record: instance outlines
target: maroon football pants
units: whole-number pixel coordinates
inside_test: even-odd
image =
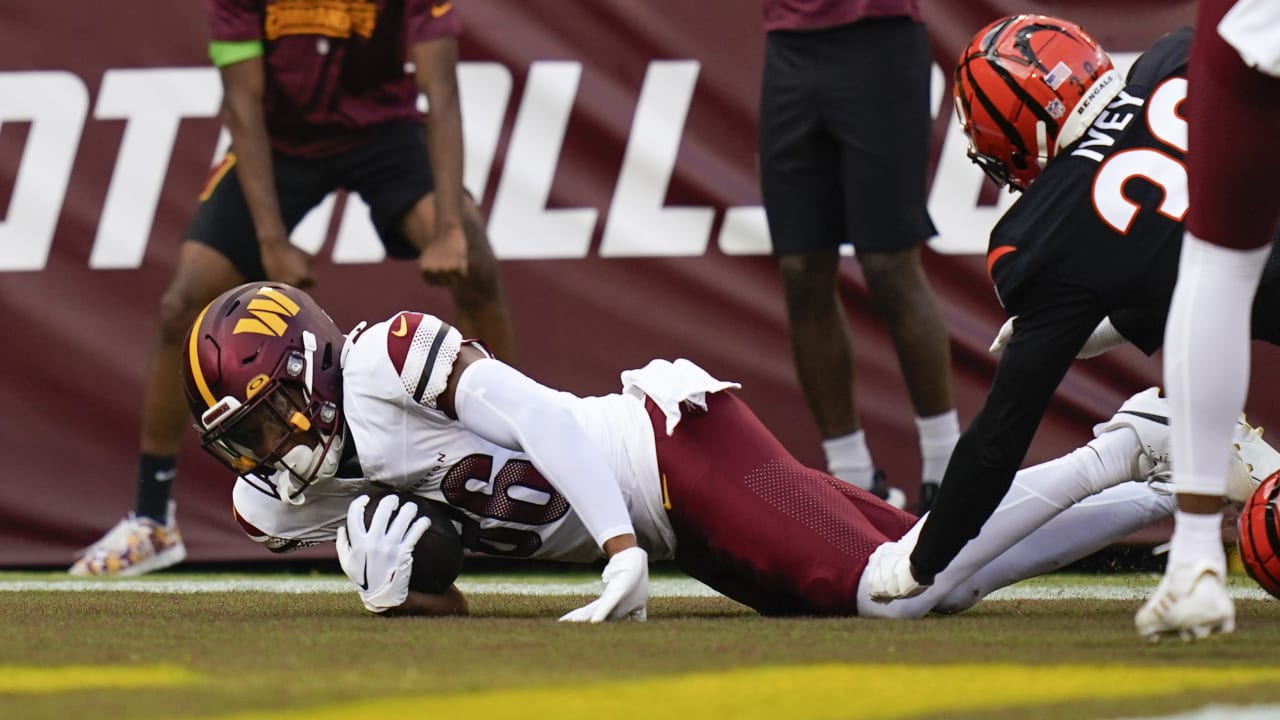
[[[1280,124],[1280,80],[1247,67],[1233,48],[1217,33],[1217,25],[1236,0],[1199,0],[1197,25],[1188,72],[1188,97],[1184,107],[1189,124],[1189,149],[1188,154],[1190,206],[1186,228],[1195,236],[1218,246],[1244,250],[1262,247],[1274,238],[1280,218],[1280,141],[1275,137]]]
[[[707,395],[709,410],[704,413],[685,405],[683,417],[672,436],[665,435],[665,418],[651,401],[645,402],[655,429],[657,457],[668,515],[677,538],[676,565],[684,572],[729,597],[764,614],[855,615],[857,585],[871,552],[883,542],[900,538],[916,519],[872,495],[825,473],[804,466],[789,453],[741,400],[726,392]]]

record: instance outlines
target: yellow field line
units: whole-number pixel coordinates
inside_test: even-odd
[[[124,689],[146,687],[167,687],[184,685],[198,682],[202,679],[199,674],[181,667],[165,665],[131,666],[100,666],[88,665],[47,667],[8,665],[0,665],[0,694],[31,694],[103,689]]]
[[[527,717],[555,717],[559,720],[650,719],[657,717],[731,717],[737,720],[816,719],[856,716],[871,719],[905,718],[932,712],[958,712],[1046,706],[1065,702],[1176,695],[1183,692],[1280,681],[1280,668],[1252,667],[1145,667],[1102,665],[1031,666],[1006,664],[930,665],[835,664],[811,666],[754,668],[563,687],[541,687],[446,695],[428,694],[325,705],[295,710],[273,710],[224,716],[218,720],[382,720],[391,717],[503,717],[517,714]]]

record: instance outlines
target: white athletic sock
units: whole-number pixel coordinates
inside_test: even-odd
[[[1121,448],[1133,448],[1132,431],[1108,432],[1093,441],[1096,447],[1080,448],[1065,456],[1019,471],[1008,493],[976,537],[968,542],[946,569],[935,578],[934,584],[919,596],[884,604],[870,602],[859,587],[858,610],[860,615],[880,617],[918,617],[927,613],[941,600],[981,568],[1035,531],[1064,510],[1104,488],[1127,479],[1130,474],[1124,462],[1103,463],[1102,457],[1120,458],[1123,454]],[[1152,492],[1142,485],[1143,492]]]
[[[1218,247],[1186,233],[1181,252],[1180,269],[1167,323],[1164,350],[1164,377],[1170,406],[1172,455],[1175,459],[1174,486],[1178,493],[1224,495],[1232,434],[1247,393],[1250,368],[1250,334],[1252,302],[1270,247],[1244,251]]]
[[[1223,567],[1225,563],[1225,553],[1222,540],[1222,529],[1223,513],[1201,514],[1179,511],[1174,514],[1175,527],[1169,550],[1169,563],[1194,563],[1200,560],[1208,560]]]
[[[960,433],[957,412],[953,409],[942,413],[927,417],[916,417],[915,422],[918,430],[922,464],[922,482],[941,483],[951,455]]]
[[[863,430],[858,430],[852,433],[824,440],[822,446],[827,462],[828,472],[844,481],[868,491],[872,487],[875,469]]]

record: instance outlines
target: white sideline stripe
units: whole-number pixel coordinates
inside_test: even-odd
[[[147,592],[154,593],[261,592],[294,594],[355,592],[352,585],[344,579],[217,579],[166,580],[158,579],[119,579],[87,580],[69,579],[0,581],[0,592],[43,591],[88,592]],[[478,594],[553,595],[596,595],[603,587],[599,581],[589,580],[570,582],[515,582],[504,580],[464,580],[457,583],[461,592]],[[719,594],[695,580],[683,578],[656,578],[651,580],[650,595],[658,597],[715,597]]]
[[[225,579],[200,579],[172,580],[155,577],[144,579],[107,579],[99,580],[65,579],[0,581],[0,592],[49,591],[84,592],[136,592],[169,593],[238,592],[246,591],[291,594],[353,592],[352,586],[343,578]],[[988,596],[987,600],[1144,600],[1154,587],[1144,586],[1076,585],[1064,587],[1052,587],[1037,583],[1001,589]],[[591,595],[599,592],[602,586],[598,580],[550,582],[523,582],[507,580],[476,579],[459,581],[458,586],[465,593],[531,595]],[[652,597],[717,597],[718,593],[695,580],[687,578],[652,578],[650,588]],[[1271,597],[1260,588],[1232,587],[1229,594],[1236,599],[1262,600]]]
[[[1141,718],[1130,718],[1127,720],[1272,720],[1280,716],[1280,705],[1231,706],[1227,705],[1211,705],[1197,710],[1170,715],[1152,716]]]
[[[1152,586],[1132,587],[1101,585],[1087,585],[1064,587],[1051,587],[1042,585],[1012,586],[998,590],[985,597],[986,600],[1070,600],[1079,599],[1102,600],[1145,600],[1155,588],[1154,581]],[[1264,600],[1273,598],[1266,591],[1255,587],[1229,587],[1228,591],[1233,599]]]

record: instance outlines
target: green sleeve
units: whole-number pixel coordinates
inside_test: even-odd
[[[239,62],[264,55],[262,40],[251,40],[249,41],[211,41],[209,48],[209,56],[215,66],[221,68]]]

